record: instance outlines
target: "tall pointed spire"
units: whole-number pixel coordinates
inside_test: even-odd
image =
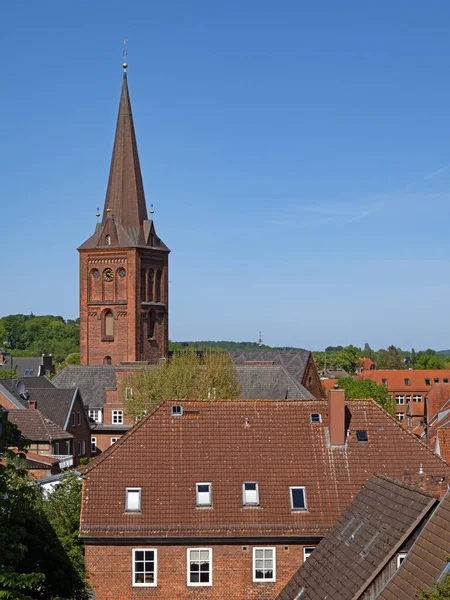
[[[102,222],[104,224],[109,215],[113,217],[117,226],[126,228],[141,228],[144,221],[148,218],[134,126],[127,80],[126,70],[124,74],[111,164]]]

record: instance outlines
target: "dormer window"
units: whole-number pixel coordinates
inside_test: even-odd
[[[388,385],[388,380],[385,378],[382,379],[382,384],[386,386]]]
[[[197,507],[212,507],[212,483],[196,483],[196,503]]]
[[[322,420],[321,414],[317,413],[311,413],[310,416],[310,423],[313,424],[319,424],[323,421]]]
[[[406,386],[410,386],[411,384],[410,380],[409,378],[405,378],[404,381]]]
[[[105,237],[105,246],[110,246],[111,244],[111,237],[108,233]]]
[[[125,503],[125,512],[141,512],[141,488],[126,488]]]
[[[431,384],[431,379],[429,378],[425,378],[425,384],[426,386],[430,386]]]
[[[306,496],[306,491],[304,486],[292,486],[289,488],[290,492],[291,508],[294,511],[307,511]]]
[[[183,414],[183,407],[180,405],[173,405],[171,411],[172,416],[182,416]]]
[[[259,506],[259,491],[257,482],[243,482],[243,506]]]

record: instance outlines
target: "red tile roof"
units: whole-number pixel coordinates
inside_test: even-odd
[[[375,471],[413,483],[421,465],[428,476],[450,476],[450,467],[372,401],[350,401],[346,403],[348,434],[346,446],[329,447],[328,402],[316,401],[168,401],[161,404],[113,446],[86,467],[80,533],[83,537],[120,535],[143,536],[205,536],[294,535],[323,536]],[[130,515],[123,512],[126,487],[142,487],[142,513]],[[242,484],[245,480],[259,482],[260,508],[242,508]],[[196,482],[212,482],[213,508],[197,510],[195,502]],[[306,486],[308,512],[293,512],[290,507],[289,486]],[[182,417],[171,416],[171,406],[180,403],[185,411]],[[322,423],[310,424],[310,413],[321,413]],[[367,431],[368,442],[357,442],[357,430]]]
[[[360,357],[359,359],[358,357],[358,362],[364,371],[373,369],[375,364],[373,360],[367,357]]]
[[[375,370],[365,371],[355,378],[358,379],[364,378],[374,380],[378,385],[383,385],[383,379],[387,380],[387,387],[389,391],[399,391],[412,393],[416,391],[421,391],[426,392],[435,384],[434,379],[438,379],[441,384],[444,378],[450,380],[450,370],[415,370],[403,369],[401,370]],[[430,379],[432,383],[426,386],[425,380]],[[411,385],[405,384],[405,379],[409,379]]]
[[[74,436],[60,427],[49,419],[40,411],[36,409],[16,409],[8,411],[8,419],[18,427],[24,437],[32,441],[49,441],[65,439],[65,440],[72,439]]]
[[[426,402],[427,418],[429,423],[434,416],[444,405],[450,398],[450,384],[435,384],[429,392],[428,391]]]

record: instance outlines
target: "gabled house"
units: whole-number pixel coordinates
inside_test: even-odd
[[[450,467],[372,401],[344,401],[344,390],[332,390],[328,401],[167,401],[162,403],[117,442],[85,468],[80,534],[86,546],[86,565],[98,600],[122,597],[133,599],[144,595],[154,598],[274,598],[291,578],[313,547],[317,545],[375,471],[414,484],[426,475],[442,493],[446,490]]]
[[[434,495],[385,476],[377,475],[367,482],[346,510],[337,520],[328,533],[277,597],[277,600],[340,600],[375,599],[400,567],[438,501]],[[422,486],[433,488],[433,483],[423,475]]]
[[[52,355],[43,355],[40,357],[17,357],[11,356],[11,353],[5,351],[4,349],[0,348],[0,379],[2,376],[2,372],[10,373],[11,371],[14,372],[17,377],[39,377],[48,376],[55,373],[55,367],[53,363]]]
[[[66,444],[59,445],[59,450],[56,454],[60,455],[65,466],[77,466],[82,458],[89,458],[91,454],[91,426],[78,389],[58,389],[45,377],[31,377],[26,379],[0,379],[0,404],[8,409],[25,410],[31,407],[36,408],[48,419],[69,434]]]
[[[294,382],[299,386],[306,388],[313,398],[325,398],[324,393],[312,353],[306,350],[301,350],[297,351],[274,351],[244,352],[236,351],[229,353],[236,367],[245,366],[279,366],[283,367]]]

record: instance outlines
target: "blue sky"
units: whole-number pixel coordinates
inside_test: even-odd
[[[122,41],[128,38],[129,83],[148,205],[154,203],[156,229],[170,249],[170,337],[175,340],[200,339],[256,340],[261,329],[265,343],[321,349],[328,345],[369,342],[375,349],[393,343],[404,348],[450,348],[449,328],[450,94],[450,5],[448,1],[382,0],[370,3],[355,1],[257,1],[163,0],[29,1],[2,3],[2,92],[0,96],[0,218],[3,255],[0,314],[21,313],[78,315],[78,246],[94,232],[96,206],[103,206],[121,84]]]

